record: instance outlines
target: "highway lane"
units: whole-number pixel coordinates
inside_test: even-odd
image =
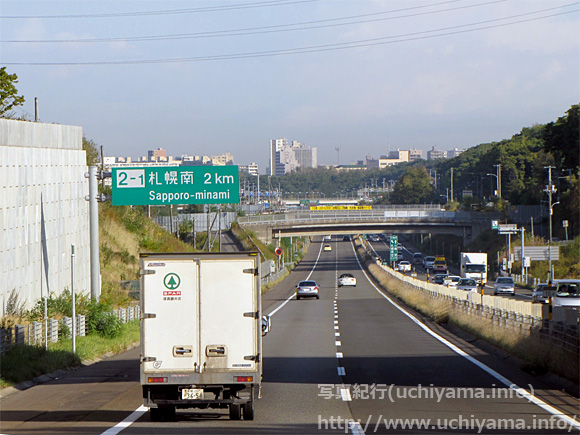
[[[525,385],[536,382],[486,357],[489,369],[477,366],[448,346],[445,341],[451,339],[463,347],[469,347],[454,338],[442,337],[448,333],[440,329],[436,334],[425,330],[373,285],[360,285],[355,288],[340,288],[337,307],[341,337],[340,349],[343,354],[344,383],[351,386],[353,400],[350,404],[351,413],[367,433],[410,433],[401,426],[414,423],[413,430],[417,432],[451,433],[458,427],[465,431],[477,424],[492,426],[500,421],[523,428],[512,432],[504,427],[482,433],[528,433],[540,424],[558,421],[563,428],[566,424],[508,388],[504,378],[492,375],[495,368],[508,373],[513,381]],[[359,266],[351,252],[341,252],[342,263],[352,261],[352,268]],[[558,403],[572,413],[578,412],[577,401]],[[538,385],[535,392],[547,399],[551,394]],[[397,419],[406,419],[396,427]],[[394,425],[388,431],[387,425]]]
[[[413,252],[421,252],[418,250],[414,250],[413,247],[409,246],[402,242],[403,246],[403,254],[404,260],[410,261],[414,267],[417,274],[417,278],[426,282],[427,276],[426,270],[421,266],[417,265],[413,265]],[[515,298],[515,299],[531,301],[531,296],[532,290],[516,286],[516,296],[506,295],[496,295],[499,297]],[[377,254],[382,258],[389,258],[389,244],[381,240],[380,242],[372,242],[371,245]],[[484,289],[484,293],[487,295],[493,295],[493,281],[488,281]],[[457,270],[450,269],[450,274],[455,274],[459,275],[459,271]],[[430,274],[430,279],[434,278],[434,274]]]
[[[549,418],[549,414],[522,398],[461,400],[447,398],[439,402],[433,398],[385,400],[378,397],[376,385],[374,399],[363,396],[356,387],[375,384],[395,385],[411,393],[422,385],[434,391],[438,388],[454,393],[457,388],[479,388],[490,394],[500,382],[453,351],[422,329],[375,290],[358,265],[351,243],[333,239],[331,252],[321,252],[319,241],[313,244],[304,260],[288,279],[263,297],[264,312],[273,313],[273,331],[264,338],[264,369],[263,396],[256,404],[256,419],[252,421],[229,421],[226,410],[178,411],[177,422],[151,423],[147,414],[138,415],[135,423],[106,432],[140,406],[141,396],[138,381],[138,349],[72,373],[57,380],[2,399],[2,432],[11,434],[58,433],[116,434],[122,429],[122,434],[173,434],[192,433],[215,434],[280,434],[344,432],[345,422],[360,419],[362,428],[369,420],[374,424],[365,431],[373,434],[378,419],[391,417],[426,418],[457,418],[461,415],[493,419],[502,416],[508,418],[523,416],[524,422],[533,423],[534,415]],[[548,395],[546,388],[459,339],[447,337],[519,384],[535,383],[534,389]],[[295,283],[308,277],[317,280],[322,287],[320,300],[296,300],[292,297]],[[343,272],[352,272],[359,282],[357,288],[336,288],[336,277]],[[579,402],[565,395],[552,393],[550,399],[569,413]],[[360,433],[355,425],[346,432]],[[343,383],[353,385],[348,391]],[[383,433],[381,424],[376,433]],[[449,429],[434,432],[450,433]],[[414,433],[426,433],[416,428]]]

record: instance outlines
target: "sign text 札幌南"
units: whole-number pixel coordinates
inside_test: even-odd
[[[182,204],[230,204],[239,202],[239,188],[238,165],[224,166],[157,167],[125,168],[113,168],[112,175],[112,187],[113,205],[159,205]]]

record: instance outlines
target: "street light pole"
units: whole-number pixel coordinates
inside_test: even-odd
[[[498,197],[500,200],[502,196],[501,187],[501,164],[497,164],[499,165],[493,165],[497,167],[497,176],[496,174],[497,182]]]

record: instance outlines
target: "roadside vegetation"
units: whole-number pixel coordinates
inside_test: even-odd
[[[113,309],[138,304],[137,295],[138,286],[131,286],[139,277],[139,252],[191,252],[196,250],[192,245],[181,240],[165,230],[148,218],[143,207],[113,206],[108,203],[101,203],[99,208],[101,273],[102,277],[102,291],[100,301],[96,302],[86,293],[76,294],[76,314],[87,315],[88,336],[76,338],[76,353],[72,353],[72,339],[68,338],[70,332],[65,328],[61,331],[58,343],[49,343],[47,348],[43,345],[19,345],[0,357],[1,376],[0,389],[61,369],[65,370],[80,366],[84,362],[97,359],[101,356],[120,353],[136,345],[139,341],[139,322],[120,323],[112,313]],[[0,319],[0,327],[7,328],[17,325],[27,325],[34,321],[43,321],[45,300],[41,298],[29,311],[23,308],[15,289],[9,298],[6,309],[7,315]],[[235,223],[231,231],[243,249],[262,252],[263,260],[277,260],[276,245],[264,245],[253,232],[243,230]],[[52,293],[46,300],[48,318],[61,319],[72,314],[72,295],[67,288],[59,294]],[[307,240],[295,237],[293,243],[294,260],[299,261],[303,256]],[[290,252],[289,239],[282,239],[282,248]],[[198,246],[203,246],[206,235],[201,233]]]

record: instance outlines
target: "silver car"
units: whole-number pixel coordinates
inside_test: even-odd
[[[297,288],[296,293],[296,299],[299,300],[306,297],[314,297],[319,300],[319,286],[315,281],[309,280],[307,281],[302,281],[295,287]]]
[[[515,283],[512,277],[498,277],[495,282],[494,287],[494,295],[503,294],[508,294],[515,295]]]
[[[457,282],[456,289],[460,290],[472,292],[476,292],[478,291],[478,287],[477,283],[474,279],[468,278],[462,278]]]
[[[576,307],[573,309],[578,309],[580,306],[580,280],[576,279],[563,279],[561,280],[557,280],[557,287],[556,294],[554,298],[554,305],[557,306]]]
[[[550,286],[546,283],[539,283],[535,288],[532,293],[532,302],[535,303],[548,303],[549,299],[544,293],[544,290]]]
[[[428,256],[424,257],[424,268],[427,270],[432,269],[435,261],[435,257],[433,256]]]

